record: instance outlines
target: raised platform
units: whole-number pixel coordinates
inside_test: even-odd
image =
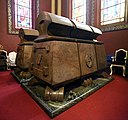
[[[20,84],[23,86],[23,87],[40,106],[44,109],[51,118],[53,118],[66,110],[76,104],[82,100],[86,98],[95,92],[99,89],[101,88],[113,80],[114,79],[110,76],[107,78],[95,78],[97,79],[93,80],[93,84],[90,86],[85,87],[80,85],[76,87],[72,87],[68,89],[65,89],[64,99],[63,102],[53,101],[48,101],[44,100],[44,96],[45,88],[44,86],[40,84],[36,84],[30,85],[29,82],[30,80],[27,81]],[[21,80],[17,77],[13,71],[12,74],[19,82]],[[72,99],[69,99],[69,96],[71,92],[76,94],[75,95],[74,97],[72,94]],[[75,84],[77,83],[72,83]]]

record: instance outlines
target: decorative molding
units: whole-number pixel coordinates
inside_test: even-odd
[[[127,29],[128,31],[128,24],[120,24],[116,25],[113,25],[109,26],[109,25],[101,27],[101,31],[106,32],[112,31],[123,30]]]
[[[12,4],[13,0],[8,0],[7,4],[8,10],[8,33],[11,34],[18,34],[18,30],[15,30],[13,27],[13,19],[12,8]],[[36,1],[36,5],[37,17],[39,13],[39,0],[34,0]]]
[[[86,24],[89,24],[89,20],[90,20],[88,16],[90,15],[89,7],[90,3],[89,5],[89,0],[86,0]]]
[[[95,0],[92,0],[91,6],[92,5],[91,18],[91,25],[94,26],[94,10],[95,6],[94,8],[95,4]]]
[[[12,20],[12,0],[8,0],[8,30],[9,34],[18,34],[18,31],[14,31],[13,29]]]
[[[36,5],[37,16],[38,18],[39,12],[40,5],[39,7],[40,4],[39,1],[41,0],[36,0],[36,3],[37,7]]]

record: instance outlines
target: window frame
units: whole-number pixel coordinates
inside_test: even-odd
[[[8,33],[10,34],[14,34],[14,35],[19,33],[19,29],[16,29],[15,26],[15,21],[14,10],[14,6],[13,2],[15,1],[12,0],[8,0],[7,6],[8,8]],[[32,3],[33,1],[32,8],[33,10],[32,11],[34,10],[36,12],[32,12],[32,17],[32,21],[35,21],[35,17],[37,17],[39,13],[39,0],[33,0]],[[32,23],[32,28],[34,28],[35,24],[36,23]],[[35,6],[37,7],[34,7]]]
[[[98,15],[97,21],[97,25],[101,30],[101,31],[105,32],[114,31],[128,29],[128,0],[125,0],[125,4],[127,4],[125,6],[124,21],[120,22],[113,23],[111,24],[101,25],[101,0],[99,3],[99,0],[96,0],[96,3],[93,4],[96,4],[98,8],[97,9],[97,17]]]

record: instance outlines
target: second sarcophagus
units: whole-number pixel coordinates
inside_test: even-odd
[[[34,44],[33,40],[39,36],[39,32],[36,30],[30,29],[32,30],[22,29],[23,28],[19,29],[19,33],[20,43],[18,45],[17,50],[16,63],[16,67],[14,71],[15,74],[21,78],[17,80],[19,81],[17,82],[24,82],[26,78],[27,79],[31,77],[30,71],[29,73],[28,69],[29,71],[29,67],[31,56],[32,51],[33,47],[33,42]]]
[[[32,30],[22,29],[22,27],[19,31],[19,33],[20,43],[18,44],[17,53],[16,62],[16,66],[22,69],[27,69],[29,68],[29,64],[30,60],[33,47],[33,43],[34,39],[35,39],[39,36],[39,32],[37,30],[31,29]]]
[[[30,60],[33,47],[33,42],[23,42],[25,43],[21,43],[18,45],[17,52],[16,63],[17,67],[21,68],[22,69],[28,69],[29,67]]]

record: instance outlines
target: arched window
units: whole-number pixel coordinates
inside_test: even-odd
[[[8,0],[8,32],[11,34],[18,34],[18,29],[21,28],[27,29],[31,29],[35,27],[35,20],[37,16],[39,13],[39,0]]]
[[[23,28],[28,29],[32,29],[32,0],[14,0],[15,11],[14,15],[15,13],[15,28],[18,29],[22,27]]]

